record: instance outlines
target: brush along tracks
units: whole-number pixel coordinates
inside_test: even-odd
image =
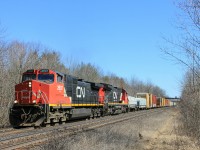
[[[169,109],[171,108],[161,108],[159,109],[153,109],[135,112],[131,112],[129,113],[111,116],[108,116],[96,119],[93,119],[85,121],[81,121],[69,123],[63,125],[38,129],[35,130],[30,128],[22,130],[11,130],[8,134],[4,134],[0,133],[0,149],[2,150],[9,149],[25,149],[33,147],[38,146],[52,138],[58,138],[63,137],[80,132],[91,130],[97,128],[108,125],[113,124],[124,121],[128,121],[139,117],[149,116],[152,114],[156,113],[160,113]]]

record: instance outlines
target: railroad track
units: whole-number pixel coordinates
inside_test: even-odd
[[[0,140],[2,137],[11,136],[15,134],[18,134],[28,132],[34,129],[32,127],[28,127],[28,128],[17,129],[11,128],[6,129],[1,131],[0,129]]]
[[[14,130],[13,128],[9,127],[8,128],[4,128],[0,129],[0,134],[3,133],[8,132]]]
[[[133,119],[147,115],[150,115],[154,113],[159,113],[166,110],[168,108],[161,108],[159,109],[154,109],[135,112],[134,112],[123,114],[112,116],[108,116],[97,119],[93,119],[85,121],[74,122],[65,124],[63,125],[38,129],[29,128],[21,130],[11,130],[7,132],[1,133],[0,134],[0,149],[3,150],[20,149],[25,149],[32,148],[41,144],[51,139],[51,137],[56,138],[64,137],[76,133],[90,130],[104,126],[117,123],[124,121],[128,121]]]

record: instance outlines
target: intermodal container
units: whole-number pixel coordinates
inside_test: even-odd
[[[132,96],[128,96],[128,106],[130,110],[136,110],[138,108],[137,103],[137,102],[136,98]]]

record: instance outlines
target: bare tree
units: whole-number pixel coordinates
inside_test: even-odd
[[[40,56],[39,63],[39,68],[46,68],[50,69],[55,70],[66,73],[69,73],[69,71],[61,61],[60,56],[60,54],[58,52],[54,51],[53,51],[46,49],[47,50],[43,51],[42,55]]]
[[[166,54],[187,68],[187,71],[185,75],[182,87],[182,100],[180,104],[181,117],[185,127],[183,130],[189,135],[195,137],[200,141],[200,120],[199,122],[200,117],[200,113],[199,109],[200,105],[200,34],[199,36],[200,30],[200,0],[183,0],[177,4],[178,8],[182,10],[182,14],[179,19],[178,29],[180,29],[181,36],[179,40],[177,41],[166,39],[167,43],[171,44],[171,47],[167,49],[163,49]]]
[[[87,64],[82,63],[78,65],[77,64],[76,68],[73,69],[73,75],[78,77],[87,81],[96,82],[100,82],[101,76],[102,72],[101,74],[101,69],[98,67],[89,63]]]

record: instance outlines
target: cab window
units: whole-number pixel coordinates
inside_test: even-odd
[[[63,81],[63,76],[62,76],[58,74],[57,75],[57,82],[58,82],[62,83]]]
[[[22,82],[23,82],[27,80],[35,80],[36,78],[36,74],[23,74],[22,78]]]
[[[54,75],[52,74],[38,74],[38,80],[42,81],[47,82],[53,83],[54,81]]]

